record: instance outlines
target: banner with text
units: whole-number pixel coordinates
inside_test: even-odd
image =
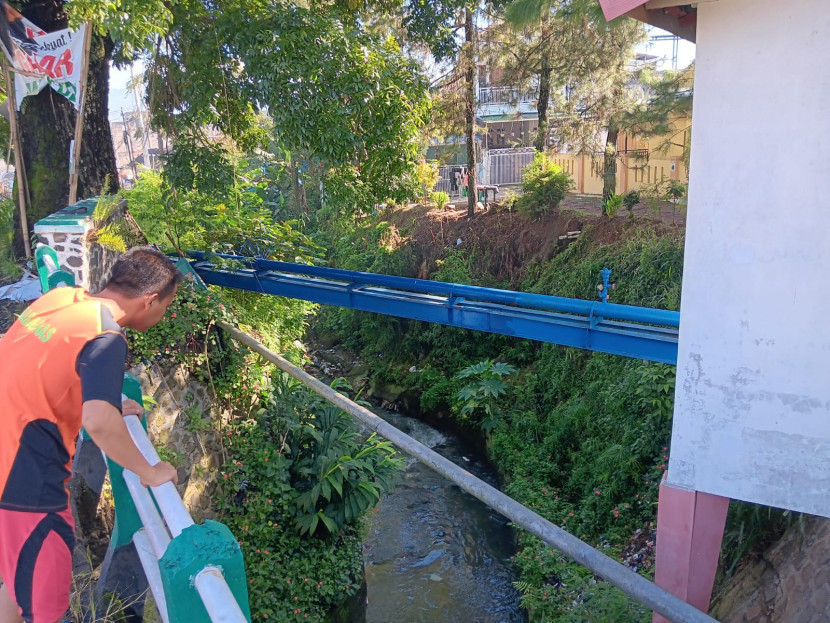
[[[68,99],[78,110],[80,103],[80,83],[82,70],[85,24],[74,32],[67,29],[46,33],[4,2],[0,0],[0,43],[15,72],[16,106],[19,110],[25,96],[37,94],[48,84],[57,92]]]

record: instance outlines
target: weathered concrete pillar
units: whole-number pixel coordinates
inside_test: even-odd
[[[824,126],[830,104],[830,14],[826,0],[724,0],[697,4],[697,44],[689,196],[670,467],[659,502],[657,582],[706,609],[715,547],[721,536],[728,498],[830,517],[830,388],[826,372],[830,363],[830,325],[827,320],[830,292],[822,283],[830,267],[830,213],[823,181],[830,178],[830,151],[816,131]]]

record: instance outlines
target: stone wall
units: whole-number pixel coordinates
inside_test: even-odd
[[[109,276],[110,271],[121,252],[105,248],[96,242],[97,230],[115,222],[121,225],[120,229],[130,238],[130,242],[146,243],[146,238],[137,223],[129,213],[126,201],[122,200],[115,208],[107,219],[96,227],[91,216],[97,203],[97,199],[88,199],[74,204],[79,207],[75,210],[67,208],[68,212],[59,212],[38,222],[34,229],[38,236],[38,243],[49,245],[56,251],[60,268],[74,274],[75,283],[93,293],[99,292],[104,286]]]
[[[84,245],[85,232],[56,232],[42,232],[38,234],[38,243],[50,246],[56,251],[60,268],[74,274],[76,285],[82,285],[87,274],[84,268],[84,258],[85,254]]]
[[[148,434],[164,458],[177,463],[179,483],[177,488],[186,506],[197,523],[216,516],[211,507],[211,499],[216,489],[219,468],[223,465],[225,456],[220,432],[226,414],[216,411],[209,391],[202,383],[192,378],[181,365],[165,370],[156,364],[141,363],[130,370],[141,382],[143,395],[152,397],[157,403],[147,416]]]
[[[830,519],[804,515],[802,523],[796,522],[779,541],[767,550],[759,559],[752,561],[727,582],[716,597],[710,610],[710,615],[725,623],[808,623],[830,620],[830,585],[827,581],[827,572],[830,567]]]

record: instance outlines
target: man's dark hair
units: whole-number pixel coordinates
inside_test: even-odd
[[[136,298],[147,294],[158,293],[159,298],[165,298],[171,294],[184,277],[173,262],[161,252],[149,247],[133,247],[119,257],[113,267],[106,287],[114,289],[131,298]]]

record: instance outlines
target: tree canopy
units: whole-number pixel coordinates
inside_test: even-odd
[[[361,185],[367,200],[399,199],[405,185],[404,175],[417,159],[420,135],[429,107],[426,80],[393,39],[368,32],[341,4],[300,6],[295,3],[235,0],[157,2],[153,0],[126,0],[117,7],[105,0],[79,0],[72,8],[75,20],[93,19],[115,39],[122,60],[139,55],[147,59],[148,96],[154,124],[179,140],[199,143],[201,129],[212,125],[243,150],[262,149],[270,145],[323,165],[332,175],[345,173]],[[269,132],[265,132],[255,117],[263,110],[273,122]],[[125,11],[132,17],[125,23],[121,17]]]

